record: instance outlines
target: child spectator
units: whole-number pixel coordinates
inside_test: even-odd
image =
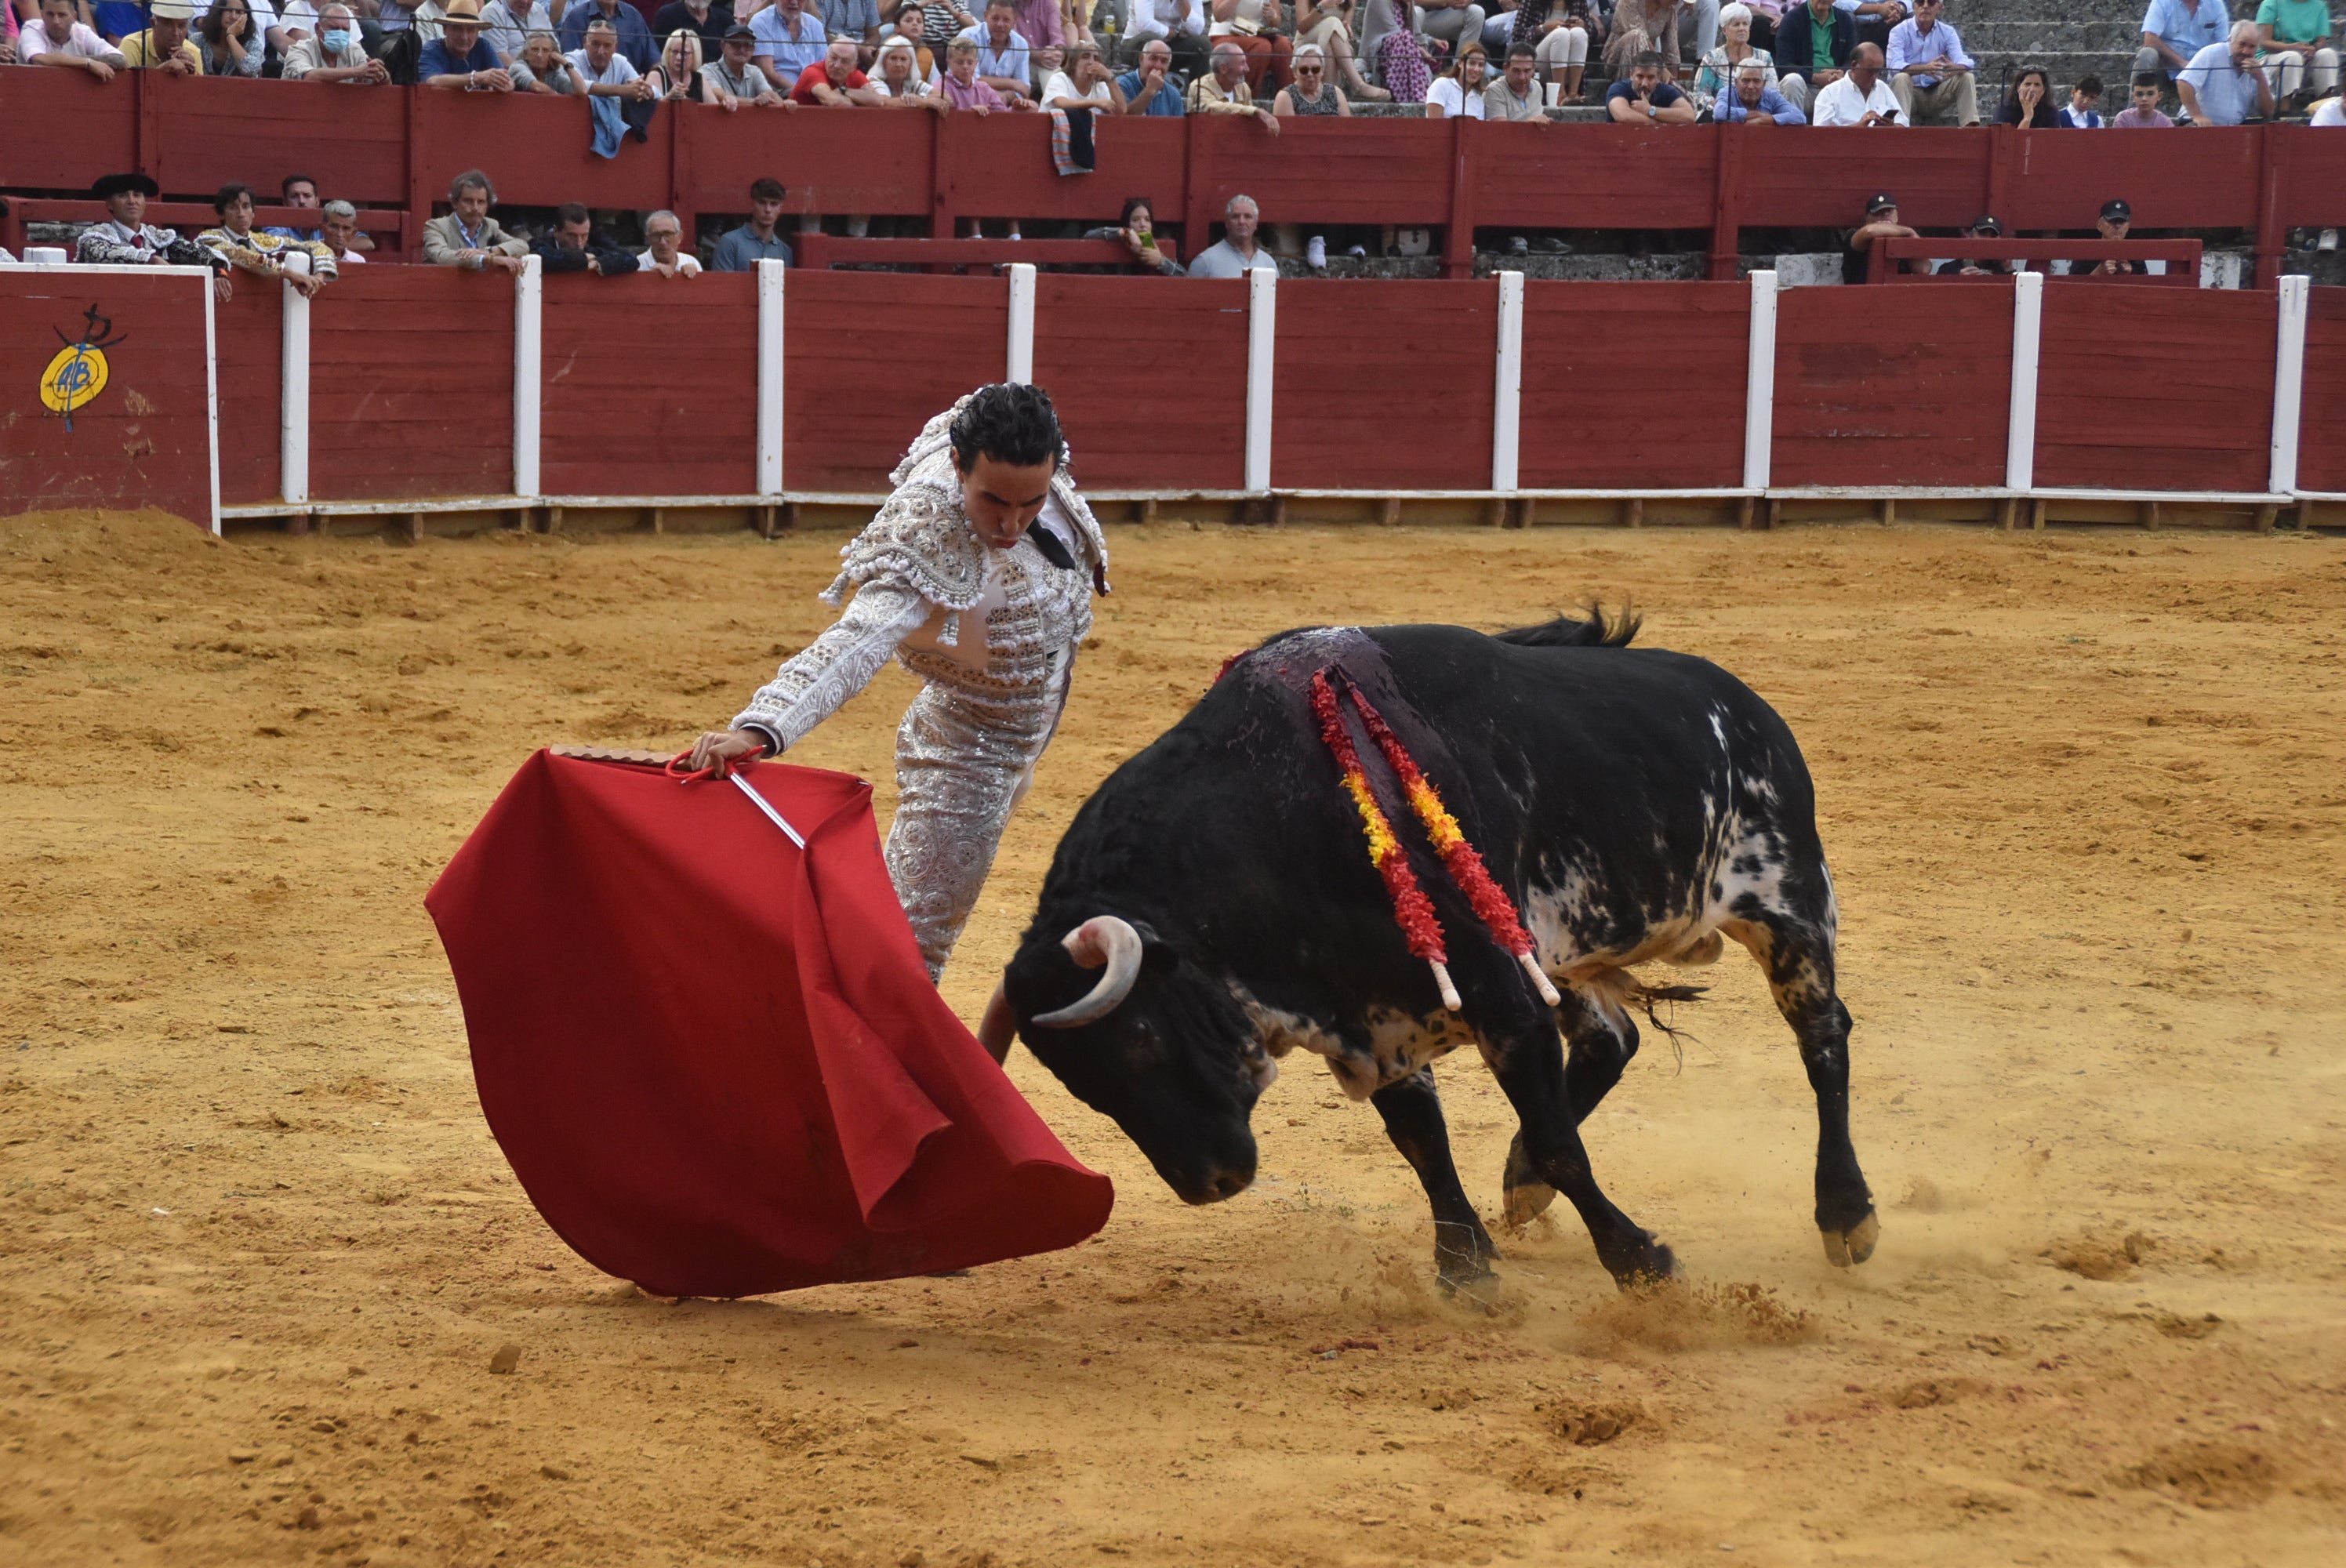
[[[2099,129],[2105,127],[2106,123],[2096,108],[2104,89],[2098,76],[2086,75],[2074,86],[2069,105],[2059,111],[2058,117],[2064,125],[2076,128]]]

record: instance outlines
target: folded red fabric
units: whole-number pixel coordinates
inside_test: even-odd
[[[659,1294],[730,1297],[957,1268],[1074,1245],[1104,1226],[1114,1200],[1110,1181],[1075,1162],[929,982],[882,860],[866,782],[848,775],[765,762],[742,778],[806,840],[802,850],[730,781],[679,783],[649,768],[537,753],[511,781],[426,897],[457,980],[484,1114],[523,1186],[550,1226],[590,1263]]]

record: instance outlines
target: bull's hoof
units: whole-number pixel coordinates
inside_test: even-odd
[[[1495,1296],[1499,1276],[1480,1257],[1468,1259],[1445,1259],[1438,1262],[1437,1283],[1445,1296],[1463,1296],[1480,1303]]]
[[[1535,1179],[1518,1186],[1511,1186],[1504,1188],[1502,1217],[1504,1225],[1511,1229],[1520,1229],[1545,1212],[1558,1196],[1553,1187]]]
[[[1866,1262],[1874,1252],[1882,1230],[1877,1215],[1870,1208],[1859,1222],[1844,1231],[1822,1230],[1821,1234],[1827,1259],[1835,1267],[1845,1268]]]
[[[1615,1278],[1618,1288],[1625,1291],[1645,1289],[1678,1278],[1679,1270],[1672,1248],[1646,1232],[1642,1245],[1623,1254],[1599,1258]]]

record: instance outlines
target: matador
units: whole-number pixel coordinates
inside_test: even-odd
[[[925,684],[903,718],[895,746],[899,801],[884,848],[887,868],[933,979],[940,975],[975,903],[1005,830],[1065,708],[1076,651],[1092,626],[1091,596],[1107,591],[1106,541],[1068,472],[1066,451],[1049,396],[1032,385],[1004,383],[982,387],[929,422],[890,477],[893,490],[868,526],[842,549],[843,569],[821,597],[836,606],[852,587],[854,596],[837,622],[781,667],[724,732],[703,735],[692,749],[692,768],[785,751],[864,687],[892,655]]]

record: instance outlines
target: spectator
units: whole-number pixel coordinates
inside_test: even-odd
[[[914,62],[913,76],[926,86],[934,75],[934,55],[927,46],[927,15],[920,5],[906,0],[896,12],[894,22],[883,25],[882,49],[892,42],[901,42],[912,52]]]
[[[1739,2],[1720,10],[1719,20],[1725,40],[1702,56],[1691,93],[1698,109],[1710,110],[1721,97],[1732,96],[1731,86],[1742,66],[1750,63],[1762,69],[1764,87],[1774,88],[1779,78],[1771,54],[1750,44],[1753,16],[1749,5]]]
[[[1966,127],[1979,123],[1974,64],[1953,25],[1940,19],[1943,0],[1915,0],[1913,18],[1899,23],[1891,34],[1887,57],[1893,95],[1908,125],[1953,124]]]
[[[299,210],[315,211],[320,209],[320,200],[315,179],[306,174],[288,175],[280,183],[280,205]],[[314,242],[322,237],[318,229],[302,230],[284,226],[270,226],[265,230],[269,234],[284,239]]]
[[[2157,69],[2140,71],[2134,76],[2130,89],[2131,107],[2113,117],[2110,122],[2112,128],[2173,128],[2175,121],[2158,108],[2167,78]]]
[[[647,249],[637,256],[639,270],[671,278],[698,276],[702,270],[697,258],[681,249],[682,223],[674,212],[664,209],[650,213],[645,220]]]
[[[1933,270],[1936,276],[2004,276],[2014,270],[2011,263],[1959,257],[1943,261]],[[1972,238],[1999,239],[2004,236],[1999,221],[1991,215],[1984,215],[1977,219],[1966,232]]]
[[[1128,0],[1130,17],[1126,37],[1144,46],[1151,39],[1166,42],[1178,70],[1191,79],[1205,70],[1209,50],[1205,40],[1208,23],[1206,0]],[[1131,87],[1126,87],[1127,100],[1134,97]]]
[[[657,62],[658,46],[643,13],[623,0],[570,0],[560,15],[559,35],[564,49],[575,58],[584,47],[591,22],[599,18],[613,28],[618,50],[637,76],[651,68]],[[789,4],[795,9],[797,0],[777,0],[777,5]]]
[[[1581,87],[1590,48],[1604,36],[1605,25],[1596,9],[1596,0],[1520,0],[1509,32],[1511,43],[1525,43],[1536,48],[1538,67],[1547,80],[1560,86],[1559,102],[1579,105],[1586,100]]]
[[[1306,43],[1320,46],[1330,66],[1322,74],[1340,85],[1351,98],[1367,101],[1389,100],[1392,95],[1387,89],[1370,84],[1360,69],[1352,48],[1352,21],[1357,0],[1296,0],[1294,45],[1298,56]]]
[[[155,69],[168,76],[203,76],[205,67],[202,50],[189,36],[194,11],[191,0],[156,0],[146,30],[122,37],[120,48],[124,65],[131,69]],[[35,30],[28,22],[26,31],[28,38]]]
[[[657,96],[667,99],[699,102],[703,101],[702,59],[699,36],[688,28],[678,28],[668,35],[659,61],[651,78]]]
[[[2131,219],[2130,205],[2123,199],[2114,199],[2106,202],[2100,210],[2096,226],[2099,238],[2106,241],[2123,240],[2128,237]],[[2106,260],[2089,270],[2086,275],[2143,275],[2147,273],[2147,263],[2139,260]]]
[[[2023,66],[2015,74],[1995,117],[1995,123],[2037,128],[2056,128],[2063,125],[2052,105],[2048,75],[2041,66]]]
[[[21,28],[18,46],[22,63],[82,70],[103,83],[127,66],[125,56],[83,23],[76,20],[73,0],[41,0],[38,22]],[[165,63],[159,67],[170,72],[178,49],[165,46],[168,33],[158,38],[154,56]],[[158,0],[162,5],[175,12],[185,8],[188,0]],[[176,17],[180,39],[184,42],[186,17]],[[200,74],[199,61],[191,72],[173,74]]]
[[[848,41],[858,46],[857,64],[873,58],[880,38],[882,20],[876,0],[821,0],[821,15],[830,42]],[[1051,0],[1055,17],[1057,0]]]
[[[1843,282],[1852,284],[1868,281],[1872,244],[1876,239],[1916,237],[1916,230],[1899,222],[1898,204],[1889,193],[1880,193],[1868,199],[1865,222],[1850,235],[1843,255]],[[1904,270],[1906,263],[1892,263],[1892,270]]]
[[[351,5],[336,1],[320,12],[318,31],[297,41],[285,56],[281,71],[283,79],[352,85],[389,85],[391,76],[382,62],[365,54],[357,20]]]
[[[476,169],[457,175],[450,188],[451,213],[424,223],[423,244],[426,263],[477,270],[493,268],[513,273],[522,272],[528,245],[503,229],[489,214],[496,196],[485,174]]]
[[[1362,25],[1362,54],[1372,60],[1382,83],[1397,103],[1422,103],[1430,86],[1432,51],[1417,28],[1419,13],[1405,0],[1369,0]]]
[[[2089,74],[2081,77],[2073,87],[2070,103],[2059,111],[2058,117],[2064,126],[2073,128],[2104,129],[2106,122],[2096,107],[2104,89],[2099,77]]]
[[[1180,277],[1186,275],[1180,264],[1163,253],[1153,232],[1153,210],[1146,198],[1136,197],[1126,199],[1117,227],[1087,229],[1082,237],[1093,239],[1113,239],[1121,241],[1129,249],[1139,270],[1168,277]]]
[[[1538,76],[1536,47],[1529,43],[1518,42],[1509,46],[1503,76],[1484,87],[1484,118],[1488,121],[1551,124],[1545,113],[1545,97]]]
[[[332,253],[339,267],[364,263],[366,259],[358,247],[364,237],[358,228],[358,211],[352,203],[338,199],[326,203],[321,209],[321,242]]]
[[[1121,115],[1126,109],[1125,98],[1095,44],[1078,42],[1067,48],[1066,69],[1051,73],[1043,88],[1040,101],[1045,108],[1065,110],[1087,108],[1101,114]]]
[[[446,0],[443,14],[441,36],[423,45],[418,59],[418,84],[425,87],[445,90],[511,92],[515,85],[511,75],[499,61],[495,50],[481,37],[480,0]]]
[[[2280,98],[2292,101],[2309,84],[2311,97],[2319,97],[2333,91],[2339,81],[2339,55],[2331,46],[2331,19],[2327,0],[2264,0],[2255,14],[2269,82]]]
[[[536,32],[554,33],[556,23],[546,0],[487,0],[482,8],[483,35],[508,70],[523,58],[528,36]]]
[[[829,44],[826,57],[801,72],[790,97],[792,102],[801,106],[843,107],[876,107],[884,101],[870,88],[867,76],[856,67],[857,46],[852,39],[836,39]]]
[[[214,0],[199,25],[203,39],[205,73],[213,76],[258,78],[268,47],[254,24],[254,15],[250,0]]]
[[[1235,195],[1226,203],[1223,239],[1197,256],[1188,266],[1188,275],[1194,278],[1242,278],[1250,270],[1267,270],[1277,276],[1277,260],[1255,244],[1259,225],[1259,207],[1250,196]]]
[[[2269,79],[2255,65],[2259,46],[2257,24],[2246,20],[2234,25],[2227,40],[2208,45],[2195,55],[2177,80],[2185,115],[2197,126],[2240,126],[2251,117],[2270,117],[2276,110]]]
[[[795,87],[799,74],[821,60],[827,51],[828,38],[819,16],[806,15],[801,0],[774,0],[774,4],[752,14],[751,25],[756,41],[754,61],[780,94],[787,97]]]
[[[1446,42],[1454,56],[1462,55],[1466,45],[1479,43],[1488,15],[1484,5],[1465,0],[1430,0],[1412,6],[1413,29],[1419,36]],[[1654,4],[1674,4],[1676,0],[1648,0]]]
[[[1606,96],[1609,119],[1617,124],[1680,125],[1696,123],[1698,113],[1691,99],[1673,84],[1663,80],[1663,56],[1647,49],[1631,58],[1628,80],[1614,82]]]
[[[1798,12],[1788,11],[1776,31],[1773,53],[1783,97],[1816,119],[1813,107],[1818,95],[1841,78],[1857,43],[1855,25],[1851,14],[1837,10],[1832,0],[1807,0]]]
[[[92,186],[92,195],[107,202],[109,219],[82,231],[76,243],[76,261],[85,265],[191,265],[209,267],[215,273],[215,295],[223,301],[231,296],[225,260],[170,229],[144,223],[145,203],[159,192],[155,181],[142,173],[128,173],[103,177]]]
[[[989,80],[978,74],[980,46],[976,39],[964,36],[955,37],[947,46],[947,71],[938,85],[939,95],[948,108],[970,110],[983,115],[996,109],[1016,109],[1033,107],[1024,97],[1005,97]]]
[[[1905,0],[1834,0],[1836,7],[1851,17],[1857,42],[1872,42],[1886,51],[1890,36],[1896,25],[1912,15],[1912,5]]]
[[[691,31],[700,41],[703,56],[713,57],[719,48],[724,36],[736,25],[737,13],[730,0],[700,0],[697,6],[689,0],[667,0],[652,17],[651,29],[655,36],[668,39],[679,28]]]
[[[585,45],[566,56],[586,84],[589,97],[609,97],[639,101],[651,99],[658,96],[651,81],[641,76],[636,65],[620,50],[619,33],[599,15],[589,20],[584,34]],[[472,0],[450,0],[452,6],[470,4]],[[453,15],[448,25],[455,25]]]
[[[1137,67],[1119,77],[1117,86],[1125,102],[1124,114],[1154,117],[1179,117],[1186,113],[1181,90],[1170,80],[1174,56],[1164,37],[1151,37],[1142,45]]]
[[[1819,127],[1841,126],[1863,127],[1900,125],[1902,111],[1899,100],[1882,78],[1883,54],[1880,46],[1869,43],[1857,45],[1851,53],[1847,73],[1815,96],[1812,122]]]
[[[987,0],[982,26],[969,29],[958,36],[977,43],[977,75],[1008,104],[1025,98],[1033,87],[1031,52],[1028,41],[1015,29],[1018,13],[1015,0]]]
[[[1787,7],[1787,0],[1738,0],[1752,13],[1751,41],[1755,46],[1775,51],[1777,31]],[[1800,9],[1798,0],[1790,0],[1790,8],[1795,12]],[[1725,12],[1722,8],[1721,15],[1723,26]]]
[[[1292,81],[1275,95],[1272,113],[1278,117],[1350,117],[1352,109],[1343,93],[1329,76],[1326,54],[1317,44],[1304,44],[1291,56]]]
[[[884,40],[878,56],[879,76],[869,84],[873,91],[893,107],[918,107],[942,111],[947,107],[919,71],[917,47],[902,34]]]
[[[546,275],[585,272],[607,277],[624,276],[638,270],[638,256],[618,247],[593,227],[588,209],[578,203],[567,203],[557,209],[553,228],[538,236],[530,246],[530,253],[539,258]],[[590,25],[589,39],[596,35]]]
[[[2346,107],[2341,107],[2341,99],[2333,97],[2318,104],[2308,119],[2310,126],[2333,128],[2346,127]],[[2325,234],[2334,234],[2336,230],[2324,230]],[[2335,249],[2334,244],[2323,249]]]
[[[761,177],[750,186],[751,210],[748,222],[722,236],[713,254],[709,270],[718,272],[754,271],[757,261],[773,259],[789,267],[793,261],[791,249],[777,232],[787,194],[781,182],[770,177]]]
[[[1216,42],[1211,57],[1212,71],[1191,84],[1186,102],[1188,114],[1252,115],[1275,135],[1281,128],[1270,111],[1256,106],[1245,78],[1246,55],[1233,43],[1226,39]]]
[[[2175,78],[2201,49],[2225,39],[2231,24],[2225,0],[2151,0],[2141,23],[2142,46],[2133,63],[2134,75],[2162,70],[2168,78]]]
[[[1250,91],[1260,97],[1267,79],[1282,87],[1291,79],[1291,40],[1278,31],[1285,20],[1279,0],[1207,0],[1212,19],[1207,30],[1212,47],[1224,40],[1238,46],[1249,57],[1248,74]],[[1464,36],[1469,39],[1480,37],[1480,20],[1478,16],[1474,33]]]
[[[1714,119],[1721,123],[1799,126],[1806,124],[1806,117],[1777,87],[1770,84],[1766,70],[1755,62],[1747,60],[1735,75],[1729,90],[1714,102]]]
[[[791,107],[752,58],[757,41],[753,27],[737,22],[728,28],[722,41],[720,59],[703,67],[705,101],[712,101],[730,112],[746,104],[764,107]]]
[[[512,63],[508,72],[517,90],[540,95],[587,97],[586,83],[566,56],[560,54],[557,36],[550,31],[534,31],[527,36],[519,59]]]
[[[1487,54],[1480,42],[1470,42],[1462,48],[1453,67],[1432,83],[1425,102],[1424,117],[1430,120],[1450,117],[1484,118],[1485,113],[1484,94],[1487,74]]]
[[[199,235],[198,242],[222,258],[230,267],[270,280],[282,280],[311,299],[337,275],[337,264],[333,253],[321,242],[288,239],[252,227],[256,209],[251,188],[240,182],[222,187],[212,203],[220,223]],[[311,259],[307,273],[287,269],[285,257],[297,251]]]
[[[1674,65],[1679,55],[1678,26],[1678,0],[1617,0],[1604,56],[1609,70],[1617,78],[1626,78],[1634,69],[1634,57],[1642,53],[1651,53]],[[1608,89],[1608,106],[1614,99]]]

